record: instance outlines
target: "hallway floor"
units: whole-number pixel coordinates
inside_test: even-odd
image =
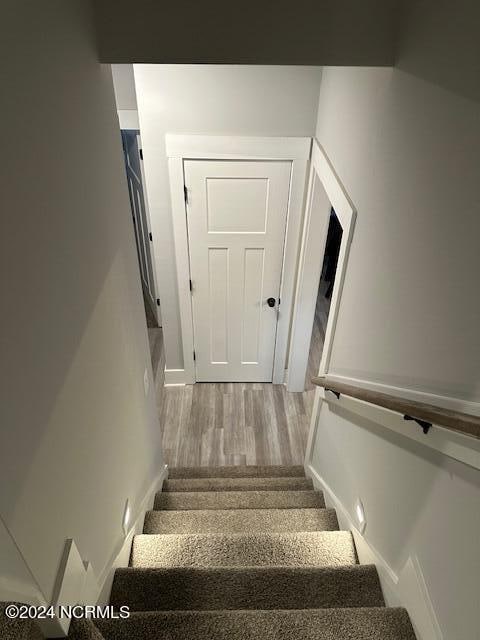
[[[225,384],[219,383],[199,383],[183,387],[169,387],[161,389],[159,407],[164,455],[168,466],[283,465],[302,464],[305,450],[314,392],[298,393],[288,393],[283,385],[248,383]]]
[[[262,465],[303,465],[315,389],[309,380],[318,370],[323,344],[329,302],[321,294],[318,299],[307,376],[307,384],[305,393],[289,393],[283,385],[273,385],[269,383],[200,383],[181,387],[163,387],[164,358],[158,347],[160,329],[149,329],[150,340],[154,370],[156,374],[156,392],[165,461],[170,467],[183,466]]]

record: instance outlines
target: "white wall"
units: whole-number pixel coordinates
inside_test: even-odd
[[[183,66],[157,65],[134,65],[136,88],[143,148],[146,179],[157,261],[157,278],[161,302],[167,369],[183,369],[183,360],[174,254],[171,211],[165,141],[165,133],[182,133],[224,135],[277,136],[312,136],[314,131],[321,69],[306,67]]]
[[[480,402],[480,299],[478,293],[480,218],[480,104],[422,79],[424,66],[413,76],[421,42],[418,36],[415,52],[404,42],[400,49],[400,67],[407,53],[409,73],[400,69],[359,68],[325,68],[323,73],[316,134],[358,212],[334,341],[330,373],[476,403]],[[364,537],[393,574],[400,577],[408,559],[415,559],[429,596],[423,601],[421,590],[402,589],[402,578],[394,590],[401,603],[408,605],[416,624],[428,625],[428,597],[435,611],[430,631],[418,637],[424,640],[470,640],[479,632],[478,593],[480,519],[480,480],[478,471],[385,429],[378,423],[342,409],[331,410],[324,402],[321,406],[312,460],[313,469],[332,490],[335,500],[355,523],[355,501],[359,496],[364,504],[368,522]],[[435,614],[441,631],[435,633]]]
[[[333,373],[477,401],[480,397],[480,343],[477,336],[480,323],[480,296],[476,295],[480,265],[478,242],[480,234],[480,149],[479,104],[464,98],[396,69],[326,68],[323,74],[316,135],[331,161],[358,212],[333,348],[331,368]]]
[[[478,577],[480,570],[480,472],[389,430],[380,424],[339,408],[331,408],[324,402],[320,412],[316,443],[313,451],[312,466],[333,492],[334,505],[342,516],[343,509],[348,515],[347,522],[341,520],[341,527],[359,526],[355,514],[356,501],[360,497],[368,520],[363,539],[374,551],[373,561],[380,564],[380,574],[387,567],[388,571],[383,583],[388,604],[406,606],[416,627],[418,640],[470,640],[476,639],[480,626],[478,603]],[[409,559],[419,570],[412,581],[408,568]],[[428,597],[423,596],[421,585],[424,580]],[[398,579],[398,584],[388,579],[392,574]],[[361,538],[357,548],[362,549]],[[363,561],[372,561],[368,556]]]
[[[32,590],[36,582],[44,597],[49,601],[66,537],[74,538],[83,557],[91,562],[98,578],[123,542],[122,519],[126,497],[131,498],[133,515],[163,466],[142,297],[110,69],[97,63],[87,5],[79,0],[66,3],[60,0],[47,3],[9,2],[2,12],[1,57],[10,61],[3,69],[2,117],[5,125],[2,137],[2,224],[1,237],[2,311],[1,383],[0,514],[32,576]],[[150,381],[148,397],[144,393],[143,379],[145,368]]]

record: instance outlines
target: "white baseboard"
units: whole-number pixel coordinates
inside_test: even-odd
[[[315,488],[322,490],[324,494],[326,505],[335,508],[341,529],[351,531],[354,539],[360,564],[374,564],[377,568],[385,600],[387,606],[401,606],[407,609],[418,640],[444,640],[442,632],[426,585],[418,558],[414,555],[409,557],[403,567],[397,572],[391,567],[387,561],[368,539],[368,535],[362,535],[356,525],[354,519],[345,506],[311,464],[306,464],[306,475],[312,478]]]
[[[67,541],[66,549],[57,580],[55,604],[66,605],[82,604],[89,605],[104,605],[108,604],[110,593],[115,571],[119,567],[128,567],[133,536],[142,532],[145,512],[153,507],[155,495],[162,487],[164,481],[168,476],[168,468],[165,464],[161,471],[151,484],[133,516],[131,525],[126,535],[120,538],[115,546],[111,557],[97,577],[90,563],[82,560],[81,555],[74,541]],[[46,621],[41,627],[42,631],[46,637],[61,638],[67,636],[71,620],[67,618],[54,618]]]
[[[480,416],[480,402],[470,401],[455,397],[434,394],[409,388],[390,385],[358,378],[350,377],[328,372],[327,375],[329,379],[341,383],[359,387],[380,393],[384,393],[405,399],[434,405],[440,407],[473,415]]]
[[[164,468],[151,484],[137,510],[133,515],[132,522],[126,536],[121,538],[115,548],[111,558],[101,572],[97,580],[98,584],[98,590],[96,594],[94,602],[88,602],[88,604],[107,604],[109,599],[111,586],[116,568],[128,566],[130,557],[132,540],[135,535],[142,532],[144,522],[145,514],[148,510],[152,509],[156,493],[162,489],[163,482],[168,478],[168,466],[164,464]],[[95,596],[92,592],[90,598]]]
[[[184,369],[165,369],[164,374],[165,374],[164,381],[164,386],[184,386],[187,384],[186,377],[186,373]]]

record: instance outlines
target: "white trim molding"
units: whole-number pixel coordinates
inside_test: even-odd
[[[56,580],[55,593],[53,600],[54,605],[82,604],[87,605],[104,605],[108,603],[114,575],[116,567],[128,567],[133,537],[142,531],[146,511],[152,508],[156,493],[162,489],[163,483],[168,476],[168,466],[164,465],[161,471],[151,484],[137,508],[128,531],[119,538],[113,550],[112,556],[107,562],[97,577],[90,562],[84,560],[73,539],[67,540],[65,550]],[[43,632],[48,637],[57,638],[66,637],[72,619],[66,617],[60,618],[56,617],[39,622]],[[44,601],[40,603],[47,606]]]
[[[305,459],[305,469],[310,465],[317,435],[318,423],[322,401],[332,405],[336,405],[350,412],[355,415],[364,417],[371,421],[429,448],[469,466],[480,470],[480,439],[433,424],[428,434],[424,434],[414,421],[405,421],[402,414],[343,394],[338,399],[332,394],[326,394],[323,388],[316,389]],[[428,394],[425,394],[423,401],[429,405]],[[416,400],[422,401],[421,393],[417,392]]]
[[[341,243],[320,365],[319,375],[326,375],[329,367],[342,290],[347,266],[349,249],[352,241],[356,212],[329,160],[318,142],[314,140],[313,144],[308,194],[297,281],[295,301],[292,317],[292,332],[288,361],[289,374],[287,387],[290,392],[304,392],[310,344],[315,312],[315,308],[323,261],[331,207],[333,207],[343,230]],[[323,187],[324,195],[321,210],[314,210],[314,197],[317,186]]]
[[[185,386],[185,384],[192,384],[188,380],[186,376],[185,369],[164,369],[164,386]]]
[[[184,192],[184,174],[182,157],[169,157],[168,162],[173,224],[177,280],[181,329],[182,337],[184,374],[183,384],[195,384],[195,365],[193,357],[194,342],[191,293],[189,285],[190,276],[188,236]]]
[[[195,380],[195,369],[193,357],[194,343],[192,304],[189,283],[190,276],[188,238],[184,193],[184,161],[189,159],[272,160],[289,160],[292,166],[280,295],[281,305],[278,316],[273,375],[273,383],[283,384],[287,359],[287,353],[295,286],[295,281],[302,220],[305,186],[311,147],[311,138],[299,137],[250,137],[165,134],[169,170],[178,288],[183,349],[184,374],[182,379],[174,382],[166,380],[166,384],[193,384]]]
[[[93,593],[90,593],[90,599],[94,599],[93,604],[97,603],[103,605],[108,603],[112,584],[116,568],[128,566],[129,562],[133,537],[143,531],[144,520],[146,511],[152,509],[156,493],[162,490],[163,483],[168,477],[168,465],[165,464],[158,475],[155,478],[145,493],[143,500],[138,505],[136,511],[133,515],[129,528],[126,534],[119,539],[114,549],[111,557],[100,572],[97,580],[98,586],[98,590],[94,597]],[[92,604],[91,601],[85,604]]]
[[[312,465],[308,464],[306,468],[306,475],[312,478],[315,488],[323,491],[327,507],[335,508],[341,529],[351,531],[354,539],[356,549],[360,564],[374,564],[377,569],[385,600],[387,606],[401,606],[407,609],[418,640],[445,640],[443,635],[428,591],[418,558],[414,555],[409,557],[399,571],[395,571],[370,541],[358,530],[353,516],[328,484]]]
[[[176,134],[165,134],[167,158],[199,159],[249,159],[302,160],[309,159],[311,146],[311,138],[303,137],[264,137],[188,135]]]
[[[480,469],[480,439],[433,424],[427,435],[425,434],[414,421],[405,421],[403,415],[396,412],[358,399],[343,395],[338,399],[330,393],[327,398],[324,393],[324,400],[330,404],[337,405],[357,415],[362,416],[388,429],[417,442],[446,456],[455,459],[476,469]]]
[[[125,130],[139,130],[139,119],[137,110],[117,110],[119,125],[120,129]]]
[[[443,408],[473,415],[480,416],[480,402],[471,401],[455,397],[436,394],[409,388],[396,386],[369,380],[341,375],[330,371],[328,374],[329,379],[345,384],[383,393],[401,398],[429,404]]]

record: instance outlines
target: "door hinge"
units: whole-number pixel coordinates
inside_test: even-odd
[[[153,241],[153,237],[151,232],[149,232],[149,237],[150,241]]]
[[[193,354],[193,360],[196,361],[196,353],[194,349]]]
[[[184,197],[185,203],[189,204],[188,203],[188,190],[186,186],[184,184]]]
[[[193,290],[192,280],[190,278],[189,283],[190,292],[194,291]]]
[[[160,300],[158,297],[156,300],[157,306],[160,306]]]
[[[143,151],[140,147],[139,152],[139,154],[142,161],[143,161]]]

